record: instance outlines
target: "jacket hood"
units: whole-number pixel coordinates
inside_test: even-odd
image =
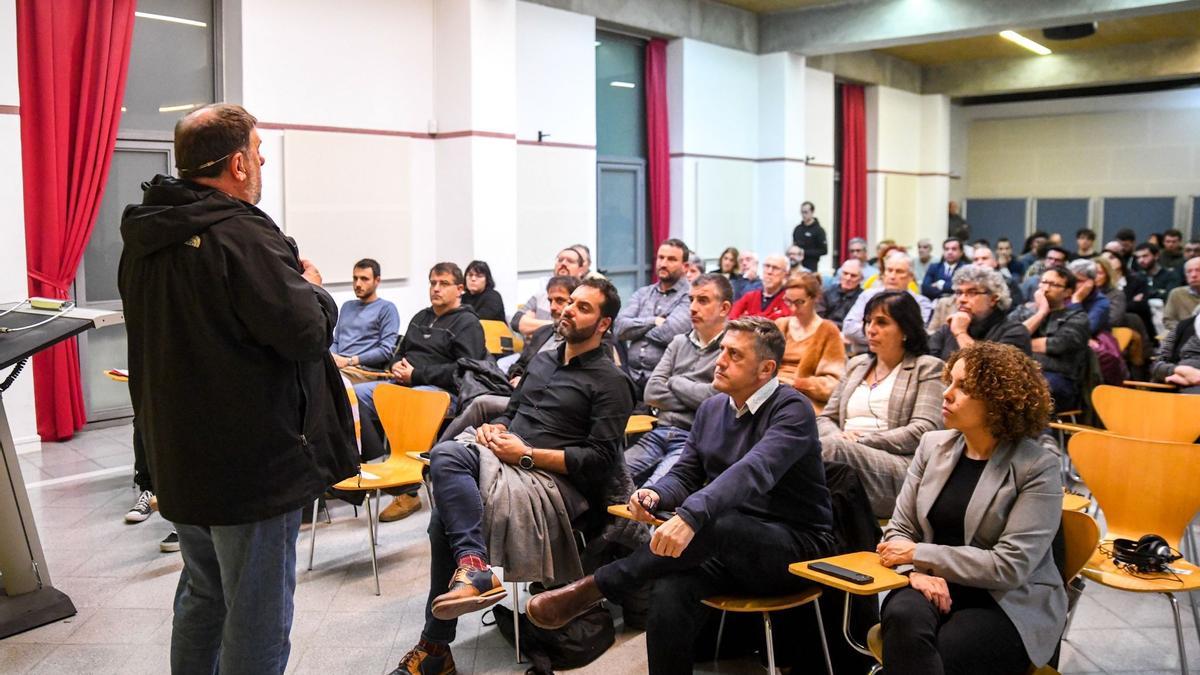
[[[218,223],[238,215],[247,215],[258,211],[254,207],[216,189],[188,181],[157,174],[151,181],[141,184],[144,193],[142,205],[127,205],[122,217],[121,231],[125,253],[137,257],[146,256],[166,247],[182,243]]]

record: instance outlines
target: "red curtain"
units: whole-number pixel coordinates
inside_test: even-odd
[[[839,238],[840,260],[848,259],[848,240],[855,237],[866,237],[866,218],[867,192],[865,93],[863,85],[841,85],[841,188]]]
[[[18,0],[16,4],[19,90],[27,263],[30,295],[66,299],[96,218],[106,180],[120,117],[134,23],[135,0]],[[34,357],[33,365],[38,433],[46,442],[70,438],[86,421],[82,395],[77,344],[70,339]]]
[[[652,238],[655,249],[666,239],[670,237],[670,168],[666,70],[666,40],[656,38],[649,41],[646,49],[645,70],[647,147],[648,153],[648,195]]]

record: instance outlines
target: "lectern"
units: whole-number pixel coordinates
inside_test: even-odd
[[[3,393],[0,393],[0,447],[3,459],[3,471],[0,475],[0,618],[0,639],[4,637],[74,615],[77,611],[68,596],[53,587],[34,520],[10,428],[4,408]],[[53,345],[91,329],[123,323],[123,314],[114,311],[75,309],[63,313],[26,308],[0,315],[0,372]],[[54,315],[54,320],[42,323]]]

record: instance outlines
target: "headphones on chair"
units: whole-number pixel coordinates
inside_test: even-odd
[[[1112,540],[1112,556],[1115,563],[1126,566],[1139,573],[1169,572],[1169,564],[1183,557],[1178,552],[1171,548],[1167,541],[1162,537],[1156,534],[1147,534],[1136,540],[1119,538]]]

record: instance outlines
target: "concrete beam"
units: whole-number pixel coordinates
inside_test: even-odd
[[[927,67],[923,70],[922,93],[939,93],[954,97],[993,95],[1018,92],[1118,84],[1180,78],[1200,74],[1200,39],[1173,39],[1140,44],[1122,45],[1083,52],[1073,52],[1013,59],[983,60]]]
[[[807,57],[806,62],[809,67],[832,73],[839,78],[860,83],[880,85],[916,93],[922,93],[922,81],[923,73],[921,67],[911,62],[880,52],[867,51]]]
[[[1200,8],[1200,0],[904,0],[876,0],[826,6],[759,15],[758,47],[761,52],[794,51],[807,56],[874,49],[989,34],[1010,28],[1051,26]]]
[[[534,3],[591,16],[601,21],[655,36],[689,38],[730,48],[754,53],[758,52],[759,30],[758,17],[755,13],[709,0],[654,0],[650,2],[643,0],[528,0]]]

